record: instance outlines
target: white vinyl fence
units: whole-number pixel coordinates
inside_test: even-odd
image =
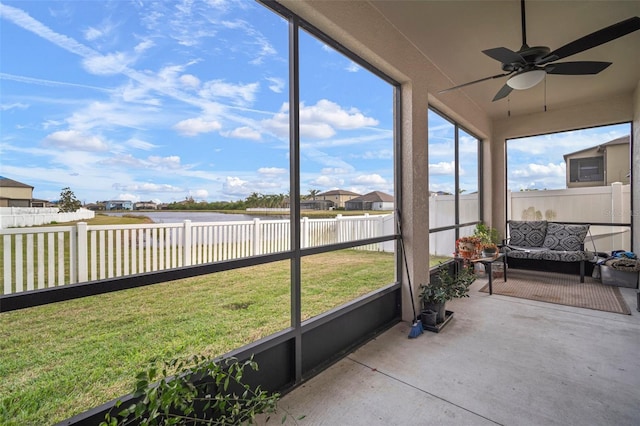
[[[82,222],[72,226],[57,226],[0,230],[2,258],[2,292],[6,294],[115,277],[286,251],[290,246],[290,220],[265,220],[255,219],[251,221],[215,222],[192,222],[186,219],[183,223],[163,224],[89,226]],[[339,217],[332,219],[301,219],[301,244],[303,248],[394,234],[393,214],[384,215]],[[392,251],[394,245],[387,242],[358,247],[365,250]]]
[[[624,185],[620,183],[614,183],[610,186],[605,186],[551,190],[512,192],[507,192],[507,220],[544,220],[560,222],[603,223],[631,223],[630,185]],[[607,252],[620,249],[631,250],[631,226],[607,225],[592,225],[585,241],[585,249],[592,251]],[[429,201],[430,215],[430,227],[433,228],[451,225],[454,217],[454,197],[450,195],[431,196]],[[454,250],[455,232],[452,230],[430,234],[430,251],[431,255],[451,256]],[[460,206],[461,222],[471,222],[478,219],[470,216],[478,211],[476,194],[463,194],[460,198]],[[472,235],[474,228],[470,227],[463,230],[462,235]]]
[[[37,226],[53,223],[69,222],[73,221],[91,219],[95,217],[95,212],[91,211],[87,209],[81,208],[74,212],[61,213],[57,207],[53,208],[29,207],[0,207],[0,229],[20,227]]]

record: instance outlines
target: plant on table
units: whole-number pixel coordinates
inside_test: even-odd
[[[466,237],[461,237],[456,240],[456,256],[460,257],[466,260],[476,258],[478,254],[481,247],[481,241],[478,237],[472,236],[464,236]]]
[[[497,253],[498,233],[496,229],[485,224],[481,222],[476,225],[473,236],[479,239],[480,250],[486,252],[490,252]]]

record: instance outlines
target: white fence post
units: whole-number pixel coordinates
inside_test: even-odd
[[[302,219],[301,234],[301,248],[306,248],[310,246],[310,233],[309,218],[307,217],[303,217]]]
[[[342,228],[342,216],[343,215],[340,214],[336,215],[336,233],[335,240],[336,244],[341,242],[341,237],[342,231],[341,226]]]
[[[623,217],[624,211],[622,191],[622,182],[613,182],[611,185],[611,215],[610,219],[612,223],[619,223],[623,222]],[[623,247],[623,234],[616,231],[618,227],[611,227],[612,241],[612,247]]]
[[[88,249],[87,242],[88,226],[86,222],[79,222],[76,227],[77,239],[77,248],[78,282],[84,282],[88,281]],[[73,268],[73,262],[70,266],[70,268]]]
[[[263,253],[261,249],[262,245],[262,240],[261,223],[259,218],[255,218],[253,221],[253,245],[252,249],[253,255],[259,255]]]
[[[183,266],[192,266],[192,260],[191,256],[192,252],[192,233],[191,220],[184,220],[183,247],[184,247],[183,256]]]

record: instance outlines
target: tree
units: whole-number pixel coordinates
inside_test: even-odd
[[[58,205],[59,209],[59,212],[74,212],[81,207],[81,203],[76,197],[73,191],[68,187],[64,187],[61,192]]]
[[[312,200],[316,200],[316,196],[320,193],[320,190],[316,189],[312,189],[310,190],[309,191],[309,196]]]

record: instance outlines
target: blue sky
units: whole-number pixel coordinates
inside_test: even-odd
[[[288,25],[283,19],[258,3],[246,0],[170,1],[0,1],[0,175],[35,186],[34,198],[56,200],[64,187],[70,187],[82,202],[115,199],[164,202],[180,201],[188,197],[208,201],[244,199],[253,192],[265,194],[289,193],[288,88]],[[300,35],[301,111],[301,191],[343,189],[363,194],[376,190],[393,194],[393,87],[304,32]],[[512,189],[561,187],[565,184],[562,155],[628,134],[629,125],[618,127],[509,144],[509,184]],[[444,120],[430,121],[430,190],[453,192],[452,133]],[[462,134],[461,187],[469,192],[477,190],[474,138]]]
[[[62,188],[69,186],[83,203],[111,199],[178,201],[190,197],[207,201],[243,199],[253,192],[274,194],[289,193],[288,90],[288,26],[282,18],[254,1],[202,1],[2,1],[0,8],[1,67],[0,71],[1,97],[0,175],[35,186],[34,198],[57,200]],[[361,193],[379,190],[393,194],[392,87],[308,34],[301,34],[301,192],[341,188]]]

